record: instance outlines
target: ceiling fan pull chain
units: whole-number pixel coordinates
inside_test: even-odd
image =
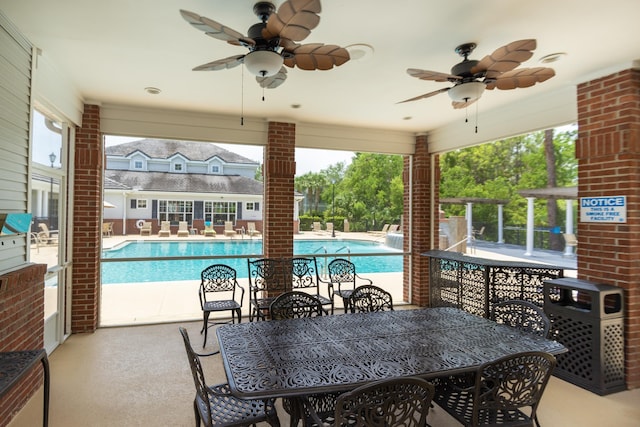
[[[479,101],[477,102],[476,103],[475,120],[475,132],[477,135],[478,131],[478,105]]]

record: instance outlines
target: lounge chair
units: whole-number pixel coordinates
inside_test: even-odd
[[[47,224],[43,223],[39,223],[38,225],[41,230],[38,234],[38,242],[45,244],[56,244],[58,241],[58,230],[49,230]]]
[[[177,233],[177,237],[188,237],[189,235],[188,223],[185,221],[180,221],[179,223],[179,227]]]
[[[102,233],[103,237],[111,237],[113,233],[113,222],[106,222],[102,224]]]
[[[233,222],[231,221],[225,221],[224,235],[228,237],[233,238],[237,233],[233,228]]]
[[[152,231],[152,223],[150,222],[143,221],[142,225],[140,228],[140,235],[146,235],[150,236]]]
[[[322,231],[322,227],[320,222],[313,222],[313,226],[312,230],[315,232],[320,232]]]
[[[379,235],[386,235],[389,229],[390,225],[391,224],[385,223],[381,230],[373,230],[369,231],[369,233]]]
[[[162,221],[160,230],[158,234],[158,237],[170,237],[171,235],[170,225],[170,221]]]
[[[332,234],[334,233],[334,224],[331,222],[327,222],[326,225],[326,232]]]
[[[203,235],[206,237],[215,237],[217,233],[216,232],[211,222],[207,221],[205,224],[203,232]]]
[[[260,231],[257,230],[254,222],[248,222],[247,225],[247,233],[250,237],[259,236],[261,235]]]
[[[390,227],[388,229],[388,233],[397,233],[400,229],[400,225],[396,224],[392,224],[394,225],[390,225]]]

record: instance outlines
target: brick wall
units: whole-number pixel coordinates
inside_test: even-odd
[[[628,70],[578,85],[578,119],[579,131],[576,149],[579,170],[578,193],[580,197],[615,196],[627,196],[627,222],[623,224],[578,223],[578,244],[578,278],[617,286],[625,289],[625,350],[627,385],[631,388],[640,387],[640,285],[638,281],[640,272],[640,70]]]
[[[263,171],[265,183],[264,190],[264,199],[263,248],[265,256],[274,258],[289,257],[293,256],[293,243],[294,223],[293,219],[294,205],[294,181],[296,165],[295,160],[295,124],[278,122],[270,122],[268,129],[268,141],[264,153],[264,166]]]
[[[85,105],[82,124],[76,131],[74,192],[73,247],[72,329],[72,333],[93,332],[98,327],[100,270],[101,226],[99,214],[102,204],[102,173],[104,153],[100,129],[100,108],[94,105]]]
[[[0,352],[41,349],[44,345],[44,277],[46,270],[46,264],[29,264],[19,270],[0,276]],[[6,426],[39,388],[42,384],[43,377],[41,364],[37,364],[25,377],[0,399],[0,426]]]
[[[432,236],[438,236],[438,230],[439,224],[437,215],[432,219],[431,202],[432,194],[435,199],[435,209],[438,210],[439,178],[439,168],[437,155],[435,161],[435,182],[432,186],[432,170],[431,159],[428,149],[427,136],[416,136],[416,147],[412,164],[408,155],[404,160],[403,181],[404,179],[403,249],[412,253],[411,257],[405,257],[403,263],[404,276],[403,283],[403,296],[404,300],[419,306],[429,306],[429,273],[428,258],[420,255],[420,254],[433,248]],[[409,185],[409,178],[410,172],[413,180],[412,190]],[[412,265],[412,271],[410,275],[409,265]],[[407,228],[411,225],[411,231]]]

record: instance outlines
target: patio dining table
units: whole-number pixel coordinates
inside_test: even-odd
[[[368,382],[399,376],[418,376],[428,379],[472,371],[482,364],[510,354],[528,351],[543,351],[553,354],[563,353],[567,349],[558,342],[532,335],[452,307],[440,307],[368,313],[356,313],[283,320],[224,325],[217,329],[220,350],[229,385],[234,395],[243,398],[263,398],[296,397],[317,393],[346,391]]]

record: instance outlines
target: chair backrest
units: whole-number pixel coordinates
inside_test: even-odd
[[[225,230],[230,231],[236,231],[233,228],[233,222],[231,221],[225,221]]]
[[[152,227],[152,223],[151,222],[143,221],[142,225],[140,228],[141,231],[151,231]]]
[[[40,229],[43,231],[48,239],[50,236],[50,232],[48,226],[44,223],[39,223],[38,225]]]
[[[356,272],[356,265],[344,258],[336,258],[330,262],[327,268],[330,284],[338,284],[338,289],[343,290],[346,288],[354,289],[359,284],[373,284],[370,279],[360,277]]]
[[[384,224],[381,231],[382,233],[386,233],[388,230],[390,226],[391,225],[387,223],[385,224]]]
[[[550,328],[550,320],[541,308],[528,301],[514,300],[509,300],[494,305],[492,319],[498,323],[505,324],[512,327],[544,337],[548,336]]]
[[[196,406],[200,412],[200,414],[203,418],[204,424],[210,426],[213,424],[209,396],[210,390],[207,386],[199,356],[195,353],[191,345],[189,335],[185,328],[179,326],[179,331],[182,336],[196,390]]]
[[[281,294],[273,300],[270,306],[270,313],[273,320],[291,319],[296,318],[314,317],[322,315],[322,307],[320,302],[316,296],[300,291],[289,291]]]
[[[333,231],[334,227],[334,226],[333,222],[327,222],[326,225],[326,231],[330,232]]]
[[[237,274],[235,269],[225,264],[214,264],[204,269],[201,273],[200,295],[202,306],[207,300],[207,295],[220,292],[231,292],[232,296],[232,299],[235,299],[235,293],[237,288],[240,288],[236,278]]]
[[[209,221],[208,221],[204,223],[204,227],[206,230],[210,230],[214,229],[213,226],[213,224]]]
[[[507,356],[481,366],[476,374],[472,413],[472,425],[484,425],[497,422],[489,415],[497,412],[514,411],[524,408],[530,407],[529,415],[532,420],[536,418],[537,407],[545,389],[556,363],[555,356],[542,352],[527,352]]]
[[[292,290],[292,282],[289,275],[284,273],[289,269],[284,269],[282,260],[274,258],[264,258],[251,261],[253,260],[248,259],[249,286],[256,299],[257,293],[267,291],[273,295]]]
[[[292,290],[301,289],[306,289],[311,290],[317,295],[319,295],[319,278],[316,257],[297,257],[283,260],[283,271],[285,275],[285,280],[291,281],[292,285]]]
[[[374,285],[363,285],[355,288],[349,299],[349,306],[352,313],[359,312],[369,312],[388,311],[393,310],[393,304],[392,297],[390,293]]]
[[[188,222],[184,221],[180,221],[179,224],[179,231],[188,231]]]
[[[399,377],[366,384],[339,396],[336,402],[335,417],[335,426],[364,427],[381,427],[388,426],[421,427],[427,426],[427,417],[434,394],[434,386],[424,379],[413,377]]]
[[[319,222],[313,222],[313,231],[317,231],[315,232],[322,230],[321,223]]]
[[[399,231],[400,226],[398,224],[394,224],[389,226],[388,232],[391,233]]]
[[[170,231],[170,221],[162,221],[161,224],[161,231]]]

